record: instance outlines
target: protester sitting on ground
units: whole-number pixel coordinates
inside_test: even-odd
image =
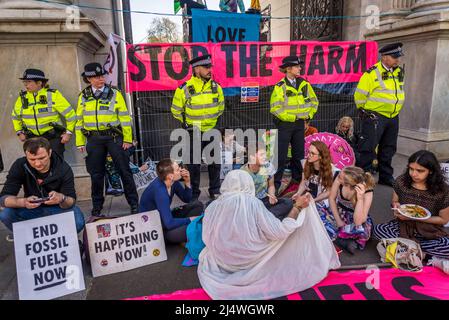
[[[304,136],[306,137],[313,134],[318,133],[318,129],[310,125],[310,119],[306,119],[304,122],[305,128]]]
[[[343,116],[339,121],[335,129],[336,131],[335,133],[339,136],[346,140],[348,143],[353,149],[355,152],[357,149],[358,136],[354,131],[354,122],[352,118],[348,116]]]
[[[373,235],[376,239],[401,237],[411,239],[419,243],[423,251],[427,254],[438,258],[449,259],[449,234],[445,231],[443,226],[449,222],[449,187],[441,171],[439,162],[433,153],[425,150],[421,150],[411,155],[408,160],[408,165],[404,173],[395,179],[394,190],[392,198],[392,204],[394,220],[384,224],[379,224],[374,227]],[[431,217],[425,220],[413,220],[400,214],[396,209],[402,204],[412,204],[421,206],[427,209],[431,213]]]
[[[327,276],[329,270],[339,268],[340,264],[337,254],[321,222],[315,207],[311,201],[310,195],[301,196],[297,198],[294,206],[286,218],[281,221],[266,209],[262,202],[255,197],[255,187],[250,174],[243,170],[233,170],[226,177],[221,187],[221,196],[206,209],[203,220],[203,240],[206,246],[201,252],[199,258],[198,275],[200,283],[208,295],[214,299],[269,299],[294,293],[305,290],[315,285]]]
[[[293,200],[307,192],[309,192],[313,198],[320,216],[323,221],[326,228],[328,228],[328,219],[330,208],[328,199],[333,182],[338,172],[338,170],[332,163],[330,152],[326,144],[320,141],[313,141],[311,144],[307,153],[306,160],[303,166],[304,168],[302,180],[297,193],[292,196]],[[327,231],[331,232],[333,229]]]
[[[198,200],[191,202],[192,198],[192,190],[189,171],[183,167],[180,167],[177,162],[167,159],[163,159],[157,164],[156,169],[158,177],[146,188],[141,197],[139,208],[139,212],[145,212],[153,210],[158,210],[160,214],[165,240],[171,243],[183,243],[187,241],[186,232],[187,227],[190,222],[203,213],[203,204]],[[170,207],[175,193],[186,205],[171,210]],[[179,181],[183,177],[184,185]]]
[[[363,250],[371,235],[373,223],[369,213],[373,198],[373,191],[375,184],[374,179],[370,173],[365,173],[362,168],[350,166],[343,169],[333,184],[329,197],[331,212],[325,219],[322,219],[331,238],[335,240],[335,245],[354,255],[356,248]]]
[[[278,218],[282,220],[289,214],[293,206],[292,200],[285,198],[277,198],[275,194],[276,192],[274,182],[274,176],[275,172],[274,169],[270,173],[270,164],[266,159],[266,152],[264,148],[259,148],[258,150],[255,148],[249,148],[248,152],[249,158],[249,162],[242,167],[241,169],[249,173],[253,180],[255,187],[256,197],[262,201],[266,208]]]
[[[79,207],[75,206],[76,198],[76,193],[74,183],[74,176],[71,167],[57,153],[52,151],[48,140],[42,137],[29,138],[24,142],[23,149],[26,156],[18,159],[13,163],[8,173],[4,187],[0,194],[0,206],[5,208],[0,213],[0,219],[9,230],[13,231],[13,223],[57,214],[69,211],[74,211],[76,229],[78,233],[82,231],[85,223],[84,216]],[[24,197],[18,197],[19,192],[23,187]]]
[[[222,157],[222,170],[226,173],[232,170],[239,169],[243,165],[246,151],[245,147],[241,145],[236,141],[235,136],[232,130],[227,132],[226,133],[227,129],[221,129],[222,141],[221,145]],[[220,178],[223,180],[225,175]]]

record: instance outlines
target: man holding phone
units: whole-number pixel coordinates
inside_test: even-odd
[[[76,193],[74,185],[74,176],[71,167],[56,153],[52,152],[49,141],[42,137],[37,137],[26,140],[23,147],[26,156],[18,159],[14,162],[9,171],[4,187],[0,194],[0,205],[3,209],[0,212],[0,219],[9,230],[13,231],[13,223],[61,213],[68,211],[74,211],[76,227],[78,233],[82,231],[85,223],[83,214],[79,207],[75,206],[76,198]],[[24,197],[17,197],[22,187],[24,191]]]

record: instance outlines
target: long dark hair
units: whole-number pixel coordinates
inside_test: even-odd
[[[408,164],[416,163],[425,168],[429,170],[429,174],[425,182],[427,190],[433,194],[437,194],[443,192],[449,192],[449,187],[447,184],[446,179],[442,172],[440,165],[436,157],[432,152],[425,150],[420,150],[411,155],[408,160]],[[407,187],[411,188],[413,181],[409,173],[409,167],[408,165],[404,175],[405,179],[405,183]]]

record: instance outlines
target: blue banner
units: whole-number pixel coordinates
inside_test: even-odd
[[[260,25],[260,14],[253,14],[233,13],[199,9],[192,9],[192,42],[230,42],[255,41],[259,41]]]

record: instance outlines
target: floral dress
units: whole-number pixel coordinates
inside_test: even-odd
[[[340,185],[336,200],[338,210],[341,218],[345,225],[344,227],[338,228],[334,217],[330,209],[318,210],[327,231],[331,239],[334,240],[338,237],[348,239],[354,239],[358,245],[359,249],[364,249],[368,240],[369,240],[373,226],[373,222],[369,214],[365,223],[360,226],[356,226],[354,223],[354,207],[351,201],[342,197],[342,185]],[[369,190],[365,193],[372,192],[374,190]]]

